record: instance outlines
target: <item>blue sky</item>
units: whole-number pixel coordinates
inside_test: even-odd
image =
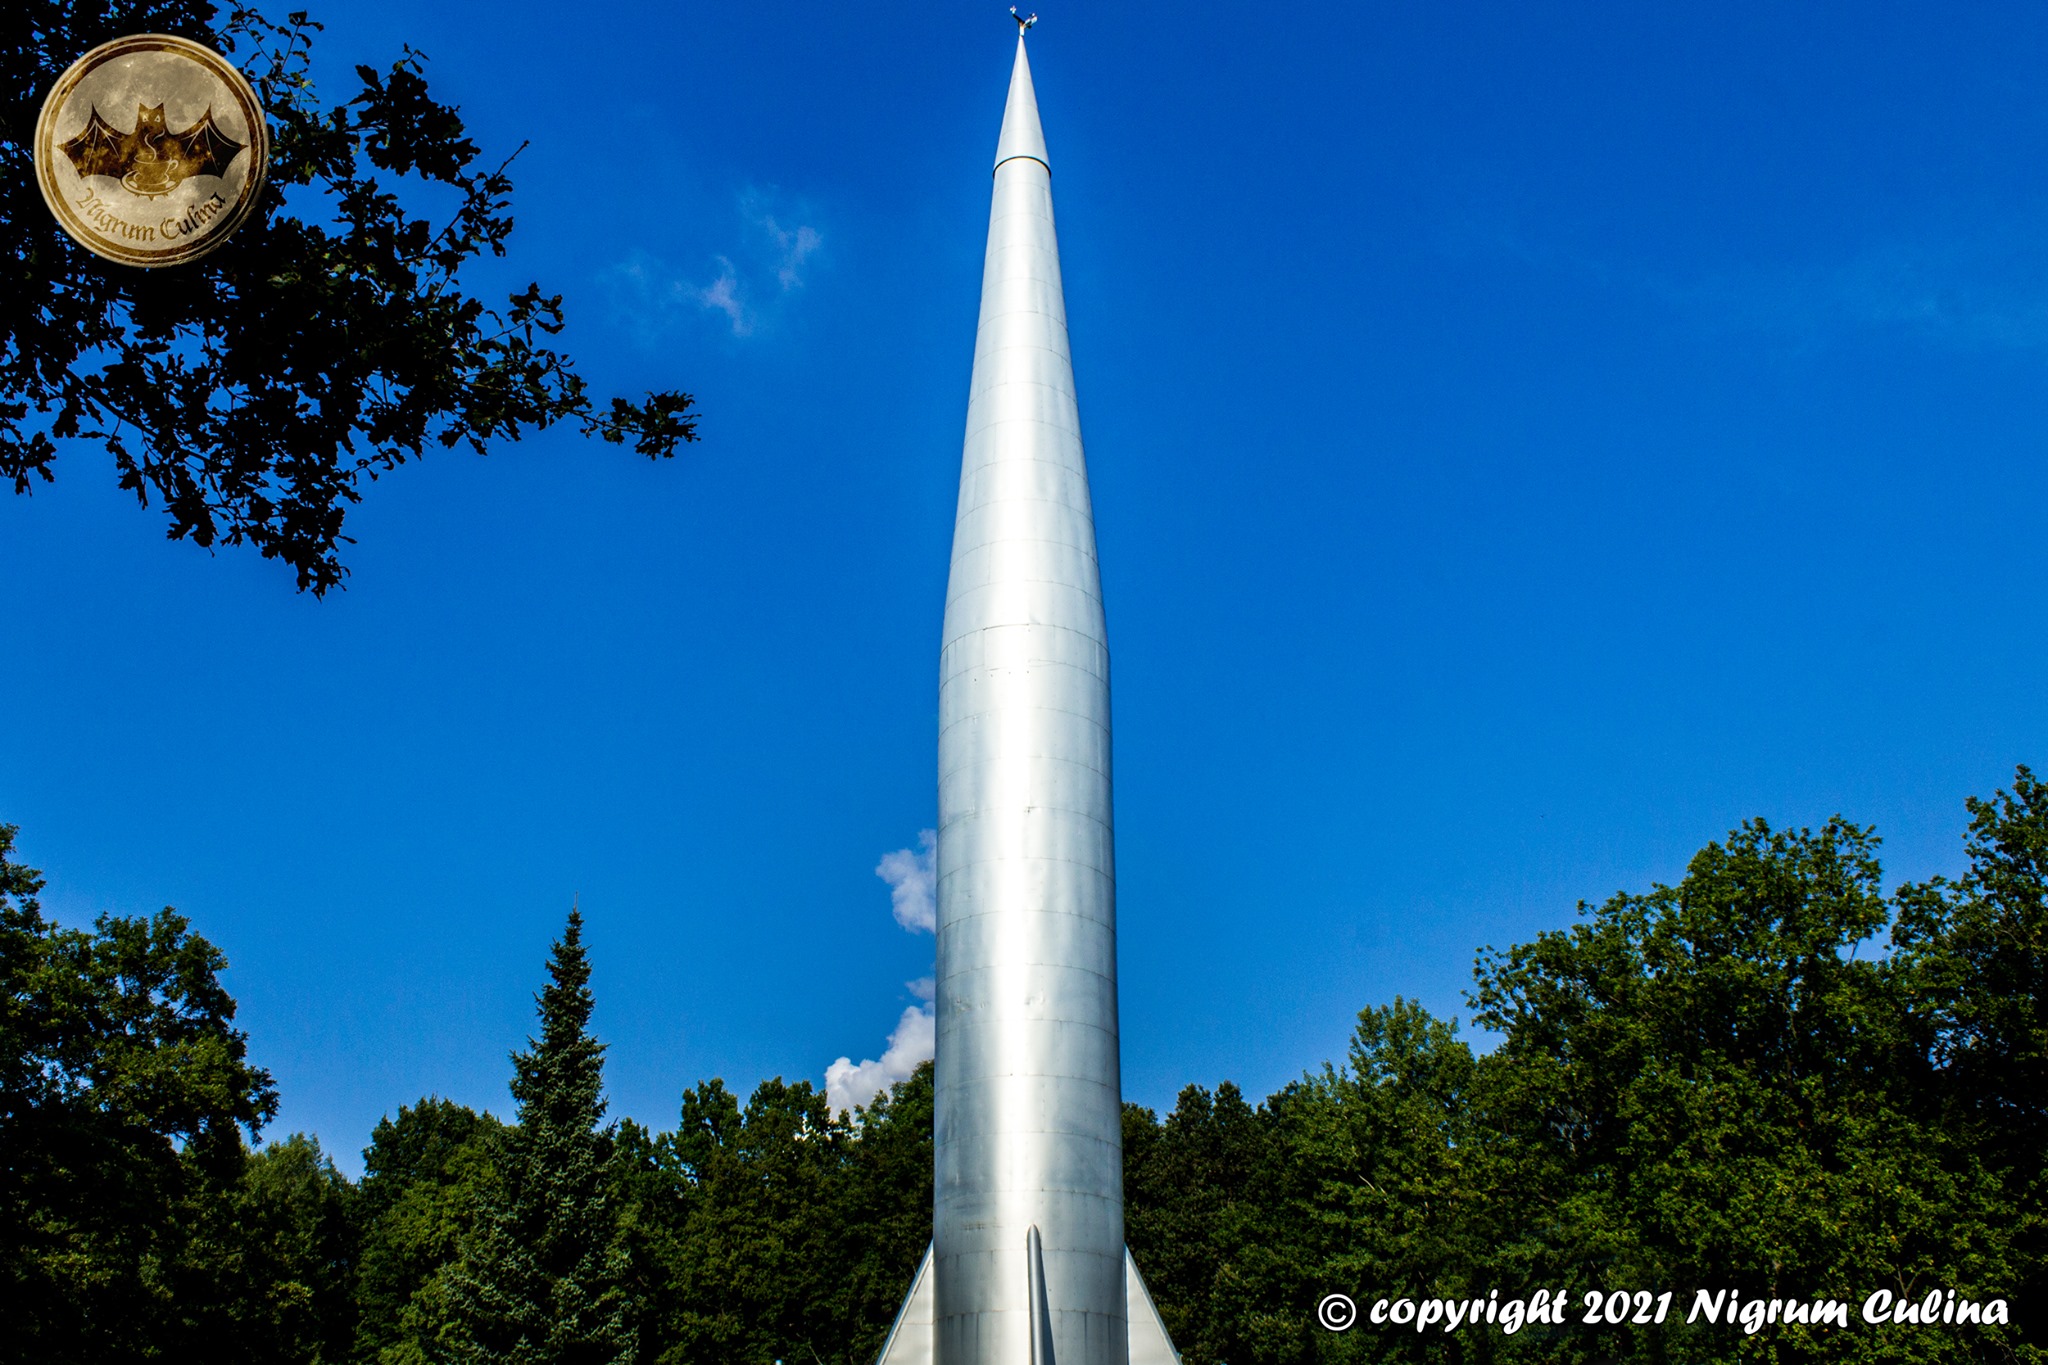
[[[1881,828],[1894,880],[1958,868],[1963,800],[2048,757],[2043,377],[2048,348],[2048,13],[2035,6],[1213,6],[1049,8],[1031,41],[1053,172],[1114,647],[1125,1093],[1163,1108],[1183,1084],[1235,1079],[1257,1096],[1341,1053],[1356,1010],[1402,993],[1460,1015],[1474,953],[1570,921],[1576,902],[1679,877],[1690,853],[1746,816],[1807,825],[1838,811]],[[678,384],[700,397],[705,441],[663,468],[557,432],[481,459],[441,454],[385,480],[354,515],[350,589],[318,603],[253,556],[168,543],[89,450],[65,458],[55,487],[0,502],[0,562],[16,656],[1,676],[0,808],[66,921],[175,904],[228,953],[242,1021],[284,1097],[276,1133],[313,1130],[349,1169],[377,1117],[428,1092],[506,1112],[507,1052],[525,1039],[544,954],[574,896],[586,912],[614,1110],[666,1128],[686,1083],[822,1076],[836,1057],[879,1058],[931,962],[931,937],[899,928],[876,864],[934,822],[936,652],[994,143],[1012,43],[1001,4],[891,6],[629,5],[450,4],[329,7],[319,53],[330,91],[411,41],[487,149],[522,141],[512,255],[481,282],[565,291],[579,363],[601,393]],[[629,168],[603,161],[628,129],[650,152]]]

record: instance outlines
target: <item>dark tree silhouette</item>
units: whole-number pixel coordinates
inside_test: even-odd
[[[0,234],[10,249],[0,255],[0,479],[22,494],[53,478],[62,447],[97,444],[111,455],[120,486],[169,516],[168,536],[205,546],[247,544],[293,568],[300,588],[318,595],[343,583],[344,518],[369,483],[434,446],[475,450],[565,421],[657,460],[697,437],[691,396],[673,391],[596,406],[569,360],[548,341],[563,328],[562,300],[533,284],[494,308],[465,292],[463,269],[482,254],[503,255],[511,229],[509,161],[484,162],[456,109],[429,96],[422,55],[409,49],[387,72],[359,65],[360,90],[343,103],[322,103],[307,77],[309,46],[320,26],[302,11],[278,24],[239,4],[222,13],[207,0],[12,0],[0,9]],[[267,109],[272,145],[270,180],[249,220],[214,254],[187,264],[148,271],[102,261],[66,237],[40,198],[30,145],[43,98],[67,66],[100,42],[137,31],[176,34],[213,46],[241,64]],[[459,202],[439,225],[402,207],[406,185],[451,186]]]

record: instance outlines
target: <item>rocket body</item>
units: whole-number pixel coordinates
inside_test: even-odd
[[[1181,1365],[1124,1241],[1108,646],[1051,202],[1049,165],[1024,45],[1020,37],[994,167],[992,204],[941,649],[933,1242],[886,1337],[877,1365]]]
[[[1049,167],[1021,38],[998,150],[941,654],[936,1012],[936,1167],[930,1343],[937,1365],[1127,1365],[1129,1356],[1123,1220],[1108,645],[1052,212]]]

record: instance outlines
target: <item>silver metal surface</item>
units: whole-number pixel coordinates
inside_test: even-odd
[[[909,1290],[878,1356],[876,1365],[930,1365],[932,1358],[933,1287],[931,1274],[932,1254],[929,1247],[920,1263]]]
[[[1181,1365],[1124,1241],[1108,649],[1052,214],[1050,172],[1023,40],[1020,36],[994,169],[994,189],[941,656],[934,1239],[878,1358],[878,1365]]]
[[[934,1359],[942,1365],[1129,1365],[1123,1224],[1108,653],[1091,507],[1068,342],[1046,151],[1021,35],[994,167],[993,197],[941,656],[938,868],[936,1193],[932,1262]],[[1031,1300],[1041,1275],[1047,1323]]]
[[[1127,1312],[1129,1327],[1129,1365],[1181,1365],[1181,1359],[1135,1264],[1127,1250],[1126,1258]]]
[[[1026,1303],[1030,1316],[1030,1365],[1056,1365],[1057,1358],[1053,1341],[1049,1301],[1045,1278],[1041,1237],[1035,1225],[1027,1230],[1026,1249]]]
[[[931,1252],[928,1248],[877,1359],[877,1365],[933,1365],[933,1285]],[[1183,1365],[1136,1265],[1126,1250],[1125,1269],[1129,1365]],[[1049,1330],[1035,1331],[1036,1340],[1049,1340]]]

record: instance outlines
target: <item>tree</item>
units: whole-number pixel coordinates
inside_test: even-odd
[[[1935,1067],[1933,1094],[1943,1127],[1957,1133],[1997,1173],[2023,1278],[2012,1286],[2014,1299],[2036,1314],[2048,1300],[2048,1179],[2041,1156],[2048,1148],[2048,874],[2048,786],[2021,765],[2011,791],[1966,801],[1971,821],[1966,847],[1971,869],[1958,883],[1941,878],[1900,888],[1896,895],[1900,910],[1893,932],[1894,964],[1918,1014],[1920,1040]]]
[[[1361,1011],[1346,1066],[1304,1076],[1254,1109],[1228,1081],[1213,1092],[1189,1086],[1163,1124],[1138,1106],[1125,1106],[1126,1230],[1132,1253],[1185,1361],[1291,1365],[1314,1361],[1461,1359],[1464,1348],[1439,1333],[1358,1331],[1343,1336],[1316,1330],[1310,1311],[1321,1294],[1338,1290],[1374,1296],[1455,1297],[1477,1285],[1483,1296],[1496,1263],[1479,1146],[1470,1132],[1476,1062],[1453,1025],[1398,997],[1392,1006]]]
[[[831,1294],[825,1313],[842,1327],[818,1334],[826,1343],[823,1355],[830,1361],[834,1343],[840,1343],[844,1365],[872,1365],[933,1234],[935,1075],[933,1063],[926,1060],[905,1080],[853,1113],[843,1188],[832,1218],[848,1241],[825,1285]]]
[[[622,1126],[617,1174],[626,1195],[636,1290],[645,1298],[640,1355],[649,1362],[736,1361],[756,1365],[871,1365],[931,1237],[933,1078],[930,1063],[852,1115],[832,1114],[823,1095],[807,1082],[763,1081],[744,1105],[717,1079],[684,1091],[677,1131],[656,1137],[629,1123]]]
[[[1212,1093],[1196,1085],[1184,1088],[1163,1124],[1149,1110],[1126,1104],[1124,1118],[1126,1240],[1178,1350],[1188,1362],[1240,1361],[1297,1362],[1312,1358],[1308,1319],[1301,1309],[1305,1281],[1315,1273],[1304,1247],[1305,1228],[1288,1205],[1290,1165],[1277,1112],[1292,1096],[1286,1090],[1255,1110],[1236,1086],[1226,1080]]]
[[[235,1185],[200,1191],[184,1212],[193,1232],[167,1274],[179,1329],[159,1336],[158,1346],[185,1341],[210,1360],[243,1365],[340,1365],[349,1358],[354,1330],[357,1239],[351,1215],[355,1191],[310,1137],[296,1134],[250,1155]]]
[[[211,0],[19,0],[0,8],[0,232],[11,248],[0,262],[0,477],[21,493],[52,479],[60,444],[98,444],[111,455],[121,488],[168,514],[170,537],[206,546],[247,544],[291,567],[300,588],[319,595],[343,582],[344,517],[369,483],[434,446],[475,450],[565,421],[657,460],[696,438],[692,398],[672,391],[596,408],[568,358],[547,341],[563,328],[562,300],[532,284],[496,309],[465,293],[463,269],[484,252],[502,256],[511,230],[509,158],[486,170],[457,110],[430,97],[421,54],[409,50],[385,72],[359,65],[360,90],[342,103],[323,103],[308,80],[309,47],[320,26],[300,11],[280,25],[237,3],[222,22]],[[98,43],[133,32],[165,32],[207,43],[244,64],[271,120],[271,178],[255,211],[226,244],[203,260],[158,271],[103,262],[68,239],[40,199],[30,145],[42,98],[69,64]],[[402,207],[409,185],[452,187],[458,207],[439,228]]]
[[[815,1087],[774,1078],[760,1083],[745,1106],[716,1079],[683,1094],[679,1124],[670,1144],[671,1169],[680,1183],[680,1221],[660,1273],[667,1289],[654,1302],[663,1361],[809,1361],[811,1351],[836,1354],[844,1339],[831,1315],[820,1311],[832,1291],[830,1282],[848,1268],[847,1229],[836,1217],[849,1135]]]
[[[1506,1035],[1480,1069],[1477,1130],[1494,1158],[1485,1169],[1502,1268],[1521,1267],[1527,1286],[1735,1288],[1746,1298],[1832,1297],[1855,1303],[1880,1287],[1915,1299],[1936,1287],[1981,1299],[2009,1292],[2015,1266],[1999,1190],[1961,1134],[1935,1120],[1924,1103],[1933,1079],[1896,971],[1859,951],[1888,920],[1874,833],[1836,818],[1819,830],[1777,831],[1754,820],[1694,856],[1680,885],[1609,899],[1577,926],[1484,958],[1477,974],[1478,1021]],[[1575,1326],[1552,1340],[1518,1335],[1511,1348],[1542,1359],[1726,1360],[1735,1348],[1729,1328],[1668,1322],[1657,1328]],[[2014,1343],[2006,1328],[1971,1334],[1837,1333],[1795,1324],[1775,1328],[1769,1344],[1777,1360],[1973,1359]]]
[[[218,981],[226,959],[169,907],[150,920],[101,916],[91,932],[61,928],[43,917],[36,895],[44,884],[39,872],[11,861],[16,827],[0,825],[0,1294],[11,1306],[0,1359],[99,1362],[141,1359],[184,1337],[188,1307],[176,1293],[197,1206],[232,1198],[244,1172],[243,1132],[253,1135],[277,1108],[270,1076],[246,1060],[246,1036],[232,1026],[235,1004]]]
[[[1397,996],[1392,1005],[1361,1011],[1344,1068],[1330,1067],[1287,1090],[1285,1104],[1276,1101],[1297,1222],[1297,1258],[1313,1272],[1301,1292],[1311,1294],[1313,1286],[1371,1286],[1375,1296],[1449,1299],[1483,1297],[1513,1270],[1499,1239],[1501,1221],[1489,1198],[1488,1149],[1473,1128],[1479,1066],[1452,1021],[1438,1020],[1420,1005]],[[1361,1334],[1325,1340],[1320,1356],[1327,1360],[1439,1360],[1460,1358],[1444,1336],[1410,1331],[1377,1338]]]
[[[513,1057],[517,1124],[504,1135],[499,1183],[466,1242],[448,1285],[449,1345],[454,1359],[515,1365],[624,1365],[635,1357],[626,1287],[628,1263],[608,1168],[613,1134],[598,1127],[606,1108],[602,1095],[602,1046],[587,1031],[593,1003],[580,914],[573,910],[548,962],[549,983],[537,998],[541,1035]]]
[[[1229,1086],[1187,1090],[1166,1122],[1126,1107],[1126,1234],[1185,1360],[1286,1365],[1360,1360],[1580,1362],[1939,1361],[2043,1359],[2027,1315],[2043,1284],[2041,1001],[2048,908],[2048,790],[2023,769],[2010,794],[1971,804],[1970,874],[1883,896],[1875,833],[1836,818],[1817,830],[1778,831],[1754,820],[1694,856],[1681,883],[1581,908],[1583,923],[1480,958],[1473,1003],[1500,1045],[1476,1057],[1447,1024],[1407,1001],[1361,1012],[1347,1061],[1285,1087],[1254,1110]],[[1754,1340],[1735,1326],[1686,1325],[1687,1302],[1659,1327],[1584,1324],[1585,1290],[1733,1289],[1746,1299],[1843,1299],[1854,1315],[1872,1289],[1912,1299],[1952,1286],[1964,1298],[2006,1300],[2013,1324],[1949,1331],[1838,1330],[1778,1322]],[[1318,1296],[1336,1289],[1370,1299],[1524,1298],[1537,1289],[1571,1295],[1566,1323],[1421,1331],[1363,1323],[1343,1335],[1313,1328]],[[1868,949],[1892,920],[1892,955]]]
[[[483,1209],[498,1195],[498,1162],[506,1130],[496,1119],[447,1100],[426,1098],[377,1123],[365,1156],[365,1171],[355,1202],[360,1234],[354,1355],[359,1361],[414,1365],[445,1357],[452,1331],[448,1292],[464,1239],[475,1235]]]

